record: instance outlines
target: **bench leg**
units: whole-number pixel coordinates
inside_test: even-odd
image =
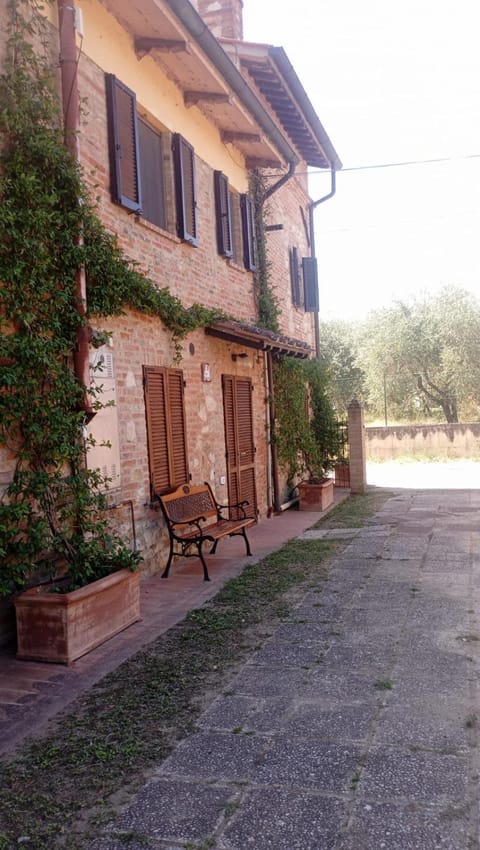
[[[203,539],[197,543],[198,555],[201,561],[203,566],[204,578],[205,581],[210,581],[207,567],[202,551]],[[216,545],[217,540],[214,544]]]
[[[250,556],[252,555],[249,542],[246,534],[246,530],[244,527],[242,530],[242,535],[245,541],[246,549],[246,553],[249,557]]]
[[[170,543],[170,550],[168,560],[165,569],[161,575],[161,578],[167,578],[169,574],[169,571],[173,557],[173,545],[171,541]]]

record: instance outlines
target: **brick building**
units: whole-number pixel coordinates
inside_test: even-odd
[[[133,311],[97,324],[111,333],[111,344],[90,353],[91,362],[103,358],[101,380],[106,398],[116,402],[98,413],[89,426],[96,437],[109,439],[112,448],[96,447],[88,461],[111,477],[112,499],[133,501],[139,547],[147,571],[159,570],[164,562],[165,534],[160,514],[151,507],[155,496],[190,479],[195,483],[210,482],[219,502],[248,498],[256,515],[261,519],[288,497],[270,457],[269,426],[270,364],[274,352],[300,358],[315,355],[318,327],[318,296],[312,249],[312,205],[307,186],[307,165],[334,171],[342,166],[284,50],[242,41],[242,0],[134,0],[85,0],[79,12],[61,0],[51,8],[53,40],[61,59],[66,32],[74,39],[78,61],[73,83],[84,106],[79,123],[78,154],[86,179],[99,201],[99,215],[125,251],[159,287],[168,287],[187,307],[195,301],[233,317],[192,333],[185,339],[182,360],[177,364],[170,334],[157,319]],[[267,239],[271,278],[281,310],[279,334],[260,328],[254,283],[257,262],[250,178],[253,171],[261,173],[266,187]],[[0,483],[9,481],[10,460],[0,461]]]

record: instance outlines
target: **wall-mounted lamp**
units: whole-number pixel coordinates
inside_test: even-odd
[[[235,362],[240,359],[243,359],[248,357],[248,353],[246,352],[242,352],[238,353],[233,353],[231,356],[233,362]]]

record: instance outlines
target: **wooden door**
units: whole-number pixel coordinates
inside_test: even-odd
[[[245,500],[249,501],[246,515],[257,518],[257,502],[255,478],[255,454],[252,405],[252,393],[253,389],[251,379],[247,378],[222,375],[227,472],[229,503],[233,504]],[[238,518],[240,512],[233,512],[232,518]]]

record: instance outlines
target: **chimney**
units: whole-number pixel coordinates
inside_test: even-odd
[[[237,40],[243,40],[243,19],[242,15],[243,5],[243,0],[196,0],[196,5],[199,13],[215,37],[220,38],[227,38]]]

